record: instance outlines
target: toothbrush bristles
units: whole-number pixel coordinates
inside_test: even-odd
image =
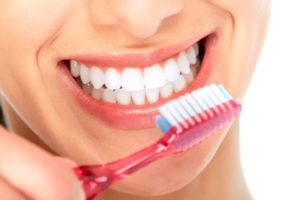
[[[192,148],[196,144],[200,142],[217,130],[221,128],[234,119],[236,114],[239,114],[241,107],[231,96],[222,85],[211,84],[212,85],[201,88],[178,98],[160,107],[159,110],[161,114],[161,117],[165,119],[158,122],[159,127],[163,127],[163,133],[168,134],[172,127],[176,129],[176,134],[180,137],[174,144],[180,151]],[[168,126],[163,124],[169,122]]]

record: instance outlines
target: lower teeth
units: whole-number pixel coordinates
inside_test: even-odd
[[[157,102],[161,98],[166,98],[170,96],[175,92],[178,92],[186,88],[189,83],[192,82],[198,70],[195,66],[199,66],[199,63],[190,68],[192,72],[190,74],[184,75],[181,74],[179,78],[175,81],[169,82],[165,85],[159,88],[140,90],[142,91],[125,91],[121,89],[115,90],[109,90],[104,86],[98,90],[94,88],[91,83],[83,84],[80,78],[76,78],[76,81],[83,91],[86,94],[97,100],[101,100],[106,102],[119,104],[124,105],[128,105],[133,104],[138,105],[151,104]]]

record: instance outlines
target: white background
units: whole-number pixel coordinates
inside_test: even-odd
[[[255,74],[243,103],[243,113],[241,119],[241,150],[242,162],[247,182],[253,197],[258,200],[300,200],[300,91],[300,2],[297,0],[273,0],[272,13],[269,30],[264,49],[262,54]]]

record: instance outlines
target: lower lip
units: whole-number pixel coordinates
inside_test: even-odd
[[[62,79],[63,83],[74,97],[81,107],[97,119],[100,123],[104,123],[112,128],[127,130],[135,130],[151,128],[155,127],[155,116],[159,114],[158,109],[161,105],[184,94],[192,91],[197,88],[204,86],[208,82],[208,78],[210,74],[215,56],[215,45],[217,42],[217,35],[211,34],[206,38],[205,45],[205,55],[203,59],[201,69],[193,81],[183,90],[174,94],[169,97],[164,99],[160,99],[157,103],[142,106],[132,105],[124,105],[108,103],[103,101],[99,101],[94,99],[90,96],[86,94],[82,90],[71,75],[69,70],[63,62],[60,62],[58,67],[60,76]]]

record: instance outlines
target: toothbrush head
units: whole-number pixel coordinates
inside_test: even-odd
[[[157,124],[161,131],[165,134],[164,143],[167,146],[172,146],[174,150],[174,153],[179,153],[190,149],[197,144],[198,144],[217,131],[227,125],[239,116],[241,111],[241,105],[238,101],[234,100],[222,85],[211,84],[212,85],[201,88],[167,103],[159,108],[160,115],[156,118]]]

